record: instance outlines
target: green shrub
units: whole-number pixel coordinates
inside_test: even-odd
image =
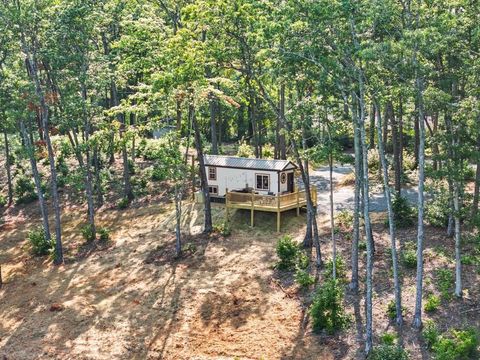
[[[335,331],[343,329],[348,323],[348,318],[345,314],[343,304],[343,292],[341,287],[335,280],[326,280],[316,293],[310,309],[310,315],[312,319],[312,324],[314,331],[320,331],[324,330],[329,334],[333,334]]]
[[[422,336],[425,342],[425,343],[429,349],[432,349],[433,345],[437,343],[439,336],[440,336],[439,331],[435,323],[431,320],[427,320],[424,325],[424,327],[422,331]]]
[[[231,235],[231,229],[230,225],[228,221],[225,221],[218,224],[215,224],[213,228],[214,228],[214,231],[220,234],[225,237],[227,237]]]
[[[342,283],[346,281],[347,279],[347,270],[346,265],[344,260],[341,256],[337,255],[336,258],[336,277],[338,281]],[[331,279],[333,275],[333,259],[330,259],[326,262],[325,267],[325,278],[327,279]]]
[[[394,213],[394,218],[395,226],[399,228],[404,228],[412,226],[414,224],[415,212],[409,204],[407,199],[401,196],[394,196],[392,203],[392,209]]]
[[[367,245],[366,241],[359,241],[359,246],[358,244],[359,251],[366,251],[367,247]]]
[[[27,204],[32,202],[38,199],[38,194],[37,196],[35,185],[31,178],[30,178],[25,175],[23,175],[18,178],[14,187],[14,192],[16,199],[16,204]]]
[[[88,242],[95,240],[96,236],[96,235],[91,224],[87,224],[83,226],[81,230],[83,238]]]
[[[403,160],[403,164],[404,168],[410,171],[411,171],[415,170],[416,166],[417,166],[415,158],[416,157],[412,154],[411,154],[404,149],[402,158]]]
[[[168,173],[167,169],[158,162],[157,161],[154,165],[152,170],[151,171],[151,180],[154,181],[164,181],[167,179]]]
[[[139,197],[147,194],[148,180],[144,177],[140,176],[136,176],[132,178],[131,182],[135,196]]]
[[[28,232],[27,238],[32,247],[32,253],[36,256],[41,256],[48,255],[51,251],[53,249],[54,245],[53,241],[49,241],[46,239],[45,230],[41,227],[32,230]]]
[[[128,198],[124,197],[126,198],[123,198],[118,202],[117,207],[121,210],[126,209],[129,205],[130,202]]]
[[[401,253],[401,259],[402,263],[406,268],[411,269],[415,269],[417,265],[417,263],[416,244],[413,242],[406,242],[404,248]]]
[[[107,228],[103,227],[99,227],[97,230],[97,231],[99,235],[99,239],[102,241],[108,241],[110,238],[110,230]]]
[[[450,300],[452,296],[453,289],[454,283],[454,274],[452,270],[442,268],[444,269],[438,269],[436,273],[438,290],[440,291],[442,297],[446,300]]]
[[[127,165],[129,173],[129,174],[133,175],[137,172],[136,171],[135,163],[130,159],[127,160]]]
[[[378,171],[380,168],[380,158],[377,149],[371,149],[369,150],[368,151],[368,167],[369,171],[374,172]]]
[[[396,305],[395,300],[391,300],[388,304],[387,307],[387,316],[392,320],[396,319],[397,315],[396,309]],[[402,314],[405,310],[405,309],[402,305]]]
[[[443,187],[439,186],[432,194],[431,199],[427,200],[425,210],[425,218],[427,222],[431,225],[435,227],[445,227],[448,225],[449,211],[450,208],[448,191]]]
[[[407,352],[402,348],[395,345],[382,344],[384,345],[375,346],[368,357],[368,360],[408,360],[409,356]]]
[[[64,157],[60,156],[57,160],[56,169],[58,174],[63,176],[64,177],[68,176],[69,170],[69,169]]]
[[[273,145],[268,143],[266,144],[264,144],[262,148],[262,157],[268,159],[273,159],[275,155],[274,152],[275,150]]]
[[[394,345],[395,343],[397,338],[395,334],[391,333],[385,333],[381,335],[381,343],[385,345]]]
[[[336,221],[338,225],[343,227],[346,230],[351,230],[353,226],[353,219],[354,217],[352,212],[347,210],[341,210],[336,216]]]
[[[476,265],[480,264],[480,258],[479,256],[471,255],[464,255],[462,256],[461,257],[461,263],[464,265]]]
[[[464,177],[464,180],[467,181],[474,181],[475,179],[475,171],[471,166],[466,163],[462,172]]]
[[[4,205],[5,207],[7,203],[7,199],[4,195],[0,194],[0,208],[4,207]]]
[[[437,296],[433,294],[432,294],[428,296],[424,306],[425,311],[428,312],[433,312],[437,310],[439,308],[440,304],[440,298]]]
[[[248,158],[250,157],[254,157],[254,152],[253,147],[249,145],[245,142],[242,142],[238,147],[237,153],[236,155],[240,157],[244,157]]]
[[[450,360],[473,359],[478,359],[477,355],[478,355],[477,349],[478,345],[478,335],[476,329],[457,330],[453,329],[439,336],[436,342],[432,344],[432,349],[435,355],[435,360]]]
[[[292,269],[295,265],[299,252],[299,247],[293,240],[291,236],[286,235],[281,237],[277,243],[276,250],[277,255],[279,259],[278,268],[283,269]]]
[[[300,286],[304,288],[308,287],[313,284],[314,284],[315,280],[315,278],[311,275],[310,275],[308,271],[300,268],[297,268],[296,272],[295,273],[295,280]]]

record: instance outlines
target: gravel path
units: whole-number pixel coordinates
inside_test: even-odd
[[[330,194],[329,189],[329,171],[328,167],[322,167],[310,171],[310,180],[312,185],[317,187],[318,200],[317,201],[319,213],[327,213],[329,210],[329,198]],[[339,188],[335,187],[334,192],[334,203],[336,211],[345,210],[353,210],[354,206],[354,190],[353,186],[344,186]],[[370,210],[373,212],[382,212],[387,210],[386,200],[383,191],[379,192],[374,192],[370,194]],[[333,180],[336,185],[347,175],[353,172],[352,166],[334,166],[333,173]],[[412,188],[402,189],[402,196],[406,197],[412,205],[416,204],[418,195],[416,189]],[[300,183],[300,188],[304,185]]]

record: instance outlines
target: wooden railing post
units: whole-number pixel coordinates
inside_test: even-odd
[[[280,225],[281,219],[281,215],[280,208],[281,206],[280,197],[281,196],[277,195],[277,232],[280,232],[280,228],[281,224]]]
[[[300,214],[299,196],[299,191],[297,187],[296,191],[296,195],[297,209],[297,216],[301,215]]]
[[[228,188],[226,188],[225,202],[226,212],[226,222],[229,222],[229,195]]]
[[[254,197],[255,195],[253,191],[252,190],[251,201],[251,227],[255,226],[254,225]]]

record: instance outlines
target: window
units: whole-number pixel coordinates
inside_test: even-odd
[[[216,186],[209,186],[209,193],[212,195],[218,195],[218,187]]]
[[[209,167],[208,170],[208,179],[211,180],[215,180],[217,179],[217,175],[216,168],[214,167]]]
[[[269,185],[269,181],[270,177],[269,175],[257,174],[256,175],[256,189],[261,190],[269,190],[270,186]]]

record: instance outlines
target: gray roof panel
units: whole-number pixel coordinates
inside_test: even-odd
[[[265,159],[249,158],[215,155],[204,155],[205,163],[206,166],[228,167],[233,168],[240,168],[261,170],[272,171],[282,171],[286,169],[296,168],[295,164],[288,160],[279,160]]]

